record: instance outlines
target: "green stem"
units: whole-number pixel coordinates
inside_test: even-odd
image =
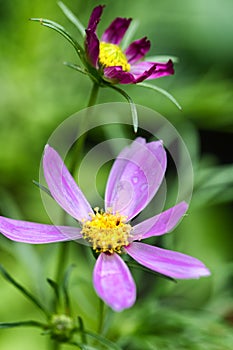
[[[67,261],[70,242],[64,242],[59,245],[58,260],[58,262],[56,270],[55,281],[59,284],[60,283],[63,277],[64,271],[66,266],[65,262]]]
[[[103,330],[104,316],[104,303],[102,299],[99,299],[100,303],[99,301],[99,319],[98,328],[97,330],[98,334],[101,334]]]
[[[78,167],[80,164],[82,157],[84,149],[84,147],[87,135],[87,130],[85,133],[85,129],[87,129],[87,122],[88,118],[85,118],[81,126],[82,128],[80,131],[80,135],[81,135],[74,146],[74,150],[72,159],[70,167],[70,171],[73,176],[75,172],[75,171]],[[95,103],[97,99],[99,89],[99,85],[94,82],[93,85],[87,108],[93,106]]]
[[[52,344],[52,350],[59,350],[61,348],[61,344],[55,340],[54,340]],[[50,347],[49,349],[51,349]]]

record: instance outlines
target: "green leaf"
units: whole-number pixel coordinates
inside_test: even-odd
[[[91,346],[81,343],[80,343],[76,341],[71,341],[66,344],[68,344],[73,345],[77,347],[82,350],[98,350],[100,349],[92,346]]]
[[[48,27],[54,30],[60,34],[71,43],[71,44],[75,49],[81,60],[84,61],[84,53],[83,49],[75,39],[73,39],[71,35],[66,31],[64,27],[53,21],[47,19],[39,18],[30,18],[31,21],[40,22],[43,26]]]
[[[67,18],[69,19],[71,23],[73,23],[83,37],[85,36],[85,28],[79,20],[72,12],[62,1],[58,1],[58,5],[61,9]]]
[[[13,322],[1,322],[0,325],[0,329],[4,329],[18,327],[38,327],[44,329],[45,327],[45,325],[39,322],[31,320],[31,321]]]
[[[72,265],[68,267],[68,268],[65,272],[64,277],[62,283],[62,287],[64,295],[65,308],[68,313],[70,313],[70,299],[68,289],[68,284],[70,276],[72,270],[75,266],[73,263]]]
[[[88,331],[85,331],[85,334],[95,339],[99,342],[107,346],[108,349],[113,350],[123,350],[115,343],[114,343],[106,338],[98,334],[93,333]]]
[[[139,25],[139,21],[134,19],[130,24],[130,25],[122,41],[121,46],[122,50],[125,50],[131,42],[134,35]]]
[[[126,264],[131,268],[135,268],[149,273],[157,276],[158,277],[170,280],[171,281],[176,283],[177,281],[173,278],[159,273],[155,271],[149,269],[143,266],[142,266],[139,264],[132,262],[127,262],[126,260]]]
[[[88,71],[77,65],[69,62],[63,62],[63,64],[70,68],[75,70],[85,75],[89,75],[92,79],[92,76]]]
[[[4,269],[2,265],[0,265],[0,272],[5,279],[9,282],[15,287],[26,297],[36,306],[41,310],[43,311],[43,312],[48,318],[49,314],[44,307],[37,298],[36,298],[21,285],[10,276],[8,272]]]
[[[232,188],[233,180],[233,165],[225,165],[223,166],[219,166],[211,167],[203,169],[203,168],[198,169],[196,176],[195,187],[194,185],[193,201],[196,206],[203,205],[207,203],[216,204],[223,202],[231,201],[233,197],[233,186]]]
[[[172,63],[179,63],[179,57],[175,56],[161,55],[154,55],[156,56],[152,56],[146,57],[146,61],[155,62],[165,63],[166,62],[170,59],[174,62]]]
[[[178,107],[178,109],[182,110],[182,108],[178,102],[170,93],[163,89],[155,85],[150,84],[146,83],[139,83],[136,85],[140,86],[154,90],[164,95],[165,96]]]
[[[49,278],[46,279],[49,284],[53,290],[55,294],[55,310],[57,313],[57,306],[59,305],[60,301],[60,293],[58,284],[56,282]]]
[[[79,316],[78,316],[79,330],[81,334],[81,339],[84,344],[88,343],[87,342],[86,336],[84,328],[84,324],[82,318]]]
[[[117,91],[122,95],[125,97],[128,102],[130,106],[132,117],[133,122],[134,132],[137,133],[138,127],[138,116],[136,106],[135,104],[129,95],[123,90],[118,87],[117,87],[113,85],[107,85]]]
[[[51,193],[48,188],[42,185],[38,182],[34,180],[32,181],[34,185],[35,184],[38,188],[46,193],[52,198],[53,198]]]

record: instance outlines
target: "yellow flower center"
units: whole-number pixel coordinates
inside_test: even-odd
[[[87,240],[97,252],[104,252],[115,253],[113,252],[121,253],[122,246],[128,246],[129,242],[128,238],[130,237],[131,225],[125,223],[127,218],[118,214],[113,214],[109,211],[105,212],[99,211],[99,208],[95,208],[95,214],[92,214],[91,220],[85,221],[81,231],[83,238]]]
[[[130,69],[130,64],[129,64],[125,55],[119,46],[114,44],[102,42],[100,42],[99,62],[103,67],[120,66],[122,67],[123,71],[129,71]]]

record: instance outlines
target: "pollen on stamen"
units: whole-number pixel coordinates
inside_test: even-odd
[[[130,71],[130,64],[129,64],[125,55],[119,46],[115,44],[110,43],[100,42],[99,51],[99,63],[104,67],[121,66],[123,71]]]
[[[97,252],[107,252],[111,254],[115,252],[120,253],[122,252],[122,247],[129,245],[129,240],[131,229],[131,225],[126,223],[126,217],[119,214],[112,214],[110,210],[105,211],[100,211],[99,208],[94,208],[95,214],[91,213],[91,219],[84,222],[81,233],[83,236],[83,238],[91,244],[93,249]]]

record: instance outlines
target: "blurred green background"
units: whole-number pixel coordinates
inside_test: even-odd
[[[232,155],[233,111],[233,84],[232,73],[233,47],[232,43],[233,27],[232,17],[233,5],[232,0],[203,0],[189,1],[181,0],[109,1],[105,0],[106,7],[98,31],[99,35],[115,17],[132,17],[140,22],[134,39],[146,36],[152,41],[150,55],[170,55],[179,57],[179,63],[175,63],[175,75],[152,82],[174,94],[184,109],[180,111],[162,95],[134,86],[123,86],[136,103],[155,109],[169,120],[177,129],[184,139],[192,157],[195,179],[195,188],[188,216],[174,232],[174,236],[168,235],[162,244],[169,247],[200,258],[212,271],[211,277],[195,281],[179,281],[176,285],[144,272],[133,271],[138,287],[138,302],[133,308],[120,314],[111,314],[112,323],[106,335],[121,345],[123,349],[216,349],[229,350],[233,348],[233,291],[232,216],[233,178]],[[29,21],[29,17],[40,17],[55,20],[76,36],[76,30],[66,18],[55,1],[23,0],[6,1],[0,0],[0,74],[1,80],[0,111],[0,215],[38,222],[50,223],[42,204],[39,191],[32,183],[33,179],[38,180],[40,161],[44,146],[53,131],[65,118],[86,107],[92,83],[87,78],[64,66],[63,61],[79,63],[73,48],[55,32]],[[0,236],[0,262],[18,280],[43,299],[52,293],[46,285],[46,277],[54,277],[58,245],[31,246],[12,242]],[[70,262],[75,262],[78,267],[74,270],[71,283],[71,290],[75,312],[83,316],[88,328],[95,330],[97,321],[97,299],[91,285],[92,258],[76,245],[71,249]],[[20,293],[0,277],[0,323],[30,319],[42,319],[42,317]],[[44,349],[48,342],[46,336],[41,336],[39,330],[20,328],[0,331],[0,349],[11,350]],[[91,10],[100,2],[94,1],[68,1],[64,2],[86,26]],[[120,95],[109,89],[102,89],[97,103],[123,101]],[[77,40],[81,39],[77,32]]]

